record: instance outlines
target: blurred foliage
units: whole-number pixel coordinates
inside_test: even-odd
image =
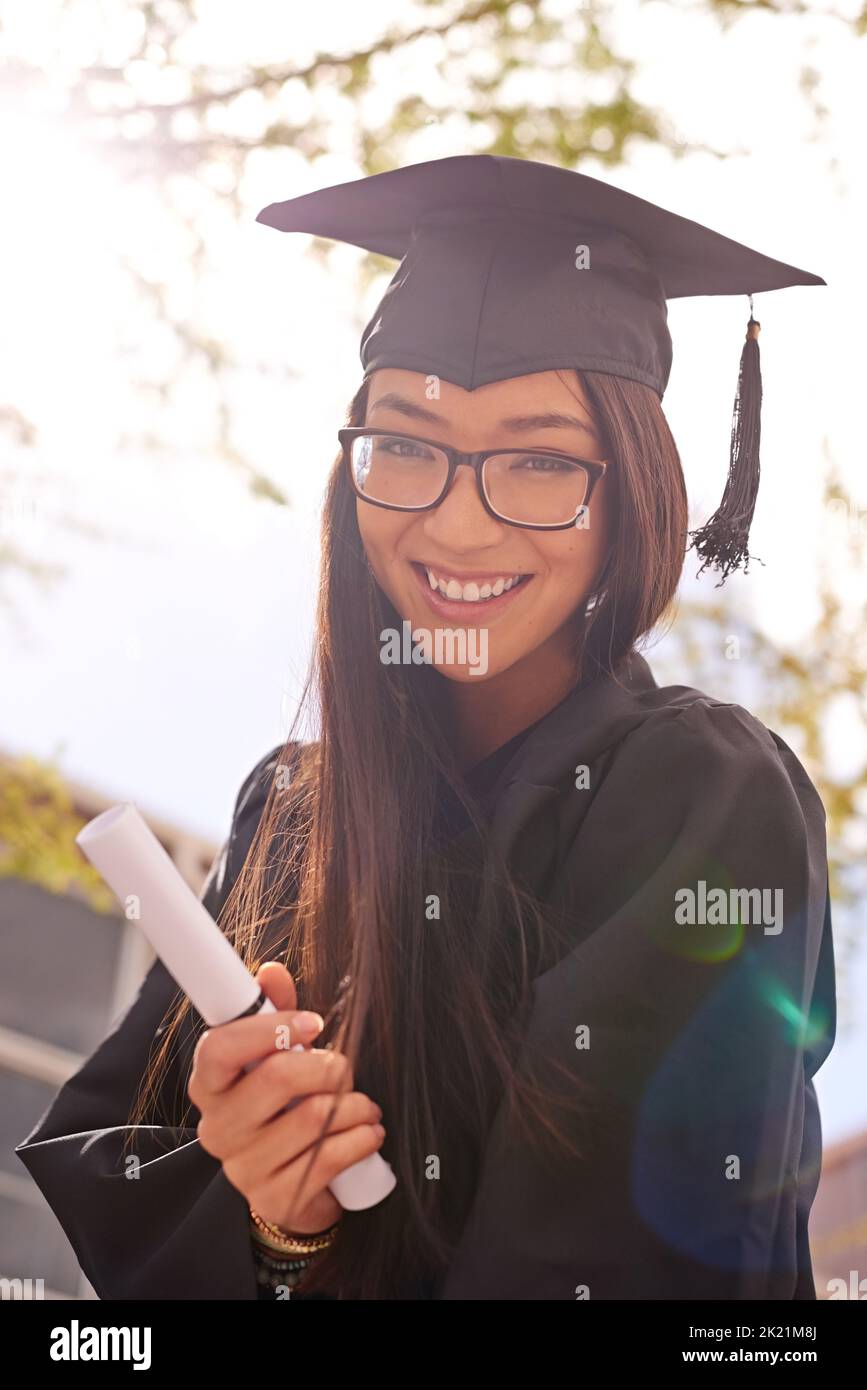
[[[35,883],[53,893],[77,892],[97,912],[117,911],[116,900],[97,871],[84,859],[74,839],[86,822],[75,813],[70,792],[58,769],[27,755],[16,759],[0,762],[0,878],[11,877]]]
[[[867,898],[867,749],[854,749],[850,765],[840,771],[842,749],[831,751],[829,740],[838,738],[832,712],[842,704],[848,707],[850,727],[864,730],[867,745],[867,592],[851,588],[844,603],[830,567],[848,550],[846,569],[863,577],[867,555],[867,515],[862,516],[839,479],[831,471],[825,483],[821,517],[834,533],[833,545],[819,549],[818,615],[807,636],[795,648],[771,641],[732,597],[680,603],[663,652],[650,656],[658,683],[694,683],[721,700],[743,705],[791,746],[817,788],[826,811],[830,884],[835,907],[846,909],[847,919]]]
[[[119,180],[154,184],[165,213],[183,222],[191,247],[189,263],[197,274],[208,263],[201,204],[191,214],[182,185],[190,179],[224,209],[249,217],[242,193],[249,158],[265,149],[287,149],[311,163],[338,150],[349,155],[362,173],[373,174],[413,161],[416,139],[433,125],[454,130],[457,148],[577,166],[588,156],[614,169],[638,142],[663,147],[675,158],[700,150],[722,158],[734,152],[683,138],[664,111],[651,108],[635,94],[640,74],[612,37],[617,0],[586,0],[573,8],[540,0],[429,0],[407,7],[406,18],[385,23],[371,11],[371,40],[357,48],[333,46],[291,61],[245,62],[223,69],[196,58],[196,30],[204,9],[192,0],[155,0],[127,9],[126,22],[91,29],[92,55],[68,84],[68,117],[110,160]],[[178,341],[184,361],[200,360],[227,386],[237,366],[228,344],[209,341],[192,320],[172,312],[166,288],[148,281],[129,266],[154,314]],[[232,410],[223,396],[216,449],[228,461],[247,470],[252,490],[286,502],[287,498],[232,443]],[[701,6],[725,28],[753,9],[789,15],[808,12],[790,3],[736,4],[729,0],[704,0]],[[359,293],[395,263],[370,253],[360,265]],[[423,57],[429,99],[407,89],[407,65]],[[802,84],[805,100],[815,100],[815,73],[806,66]],[[179,377],[176,369],[156,389],[167,402]],[[310,254],[327,262],[333,244],[316,239]],[[62,8],[72,23],[84,0],[66,0]],[[155,432],[135,442],[164,448],[170,445]],[[274,49],[287,47],[282,26],[275,21]],[[280,371],[273,363],[261,363],[260,372]],[[694,5],[673,3],[687,14]]]
[[[664,111],[649,107],[637,94],[641,73],[615,40],[617,0],[585,0],[573,7],[556,0],[416,0],[398,20],[371,13],[366,43],[307,50],[302,26],[286,26],[275,9],[274,53],[301,48],[299,57],[263,62],[246,57],[241,24],[236,63],[216,66],[199,36],[212,18],[211,7],[196,0],[149,0],[97,8],[88,0],[59,0],[57,23],[47,26],[41,67],[32,54],[5,53],[6,102],[40,84],[64,101],[63,122],[107,161],[120,184],[150,185],[158,211],[185,232],[185,271],[198,282],[208,269],[208,212],[250,217],[243,191],[249,159],[285,149],[311,163],[338,150],[369,175],[413,161],[418,139],[432,124],[453,133],[455,148],[578,166],[588,157],[615,169],[639,143],[664,148],[676,159],[699,150],[722,158],[740,151],[712,148],[683,136]],[[172,446],[169,406],[193,369],[207,371],[217,399],[206,448],[246,474],[252,493],[287,503],[283,489],[234,442],[231,385],[248,365],[191,314],[177,311],[169,288],[124,262],[147,316],[171,334],[179,354],[166,352],[165,376],[141,385],[154,401],[149,426],[119,441],[169,453]],[[698,9],[726,30],[756,12],[805,23],[816,11],[794,0],[669,0],[667,8],[687,18]],[[822,114],[815,64],[804,61],[800,87],[818,120]],[[359,293],[394,263],[371,253],[360,264]],[[254,364],[262,376],[293,377],[295,367],[267,361]],[[423,61],[428,99],[411,89],[411,64]],[[316,239],[310,255],[327,262],[333,245]],[[857,36],[858,20],[840,20]]]

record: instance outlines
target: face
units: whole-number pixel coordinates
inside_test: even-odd
[[[458,682],[490,682],[518,665],[530,663],[536,675],[546,663],[562,663],[570,645],[575,614],[590,593],[609,546],[611,485],[607,475],[597,481],[584,525],[548,532],[505,524],[489,514],[480,499],[473,469],[459,466],[447,497],[434,510],[412,513],[387,510],[356,499],[358,524],[369,563],[378,583],[404,621],[409,619],[414,630],[463,629],[476,641],[467,643],[468,660],[453,660],[459,649],[440,652],[432,644],[430,658],[445,677]],[[588,403],[573,375],[568,375],[569,386],[552,370],[492,383],[470,391],[439,379],[437,398],[429,399],[428,376],[392,367],[372,373],[365,425],[426,438],[467,452],[495,448],[529,450],[533,447],[559,450],[584,459],[601,460],[606,454]],[[486,669],[482,672],[478,654],[482,629],[485,633]],[[439,592],[443,582],[449,591],[447,598]],[[438,582],[433,590],[429,570]]]

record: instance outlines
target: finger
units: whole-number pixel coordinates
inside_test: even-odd
[[[351,1093],[354,1085],[352,1068],[345,1054],[329,1049],[311,1049],[301,1052],[282,1052],[266,1059],[250,1073],[242,1077],[224,1093],[205,1096],[206,1110],[198,1124],[198,1137],[207,1151],[223,1159],[247,1147],[259,1129],[280,1114],[293,1102],[300,1104],[302,1098],[312,1093]]]
[[[229,1089],[246,1066],[277,1053],[286,1053],[296,1043],[310,1044],[321,1030],[321,1015],[286,1011],[269,1012],[235,1020],[205,1031],[196,1044],[188,1092],[192,1101],[201,1109],[204,1101]]]
[[[258,1131],[244,1149],[222,1160],[228,1174],[235,1185],[248,1189],[263,1184],[282,1168],[309,1149],[323,1133],[334,1134],[362,1125],[374,1125],[382,1120],[382,1109],[363,1092],[351,1092],[344,1095],[320,1093],[306,1097],[292,1112],[279,1116]]]
[[[263,991],[279,1011],[296,1011],[298,1007],[296,991],[294,980],[287,968],[279,961],[270,961],[263,964],[256,973],[256,979]]]
[[[255,1189],[260,1206],[253,1202],[256,1210],[278,1209],[291,1211],[300,1210],[307,1205],[343,1171],[380,1149],[386,1135],[374,1126],[362,1124],[326,1137],[311,1165],[311,1148],[305,1151],[281,1169],[261,1186]]]

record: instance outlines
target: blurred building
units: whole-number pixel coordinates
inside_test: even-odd
[[[44,1280],[45,1298],[96,1298],[53,1214],[13,1149],[31,1131],[59,1088],[99,1044],[129,1004],[154,957],[146,938],[119,910],[109,916],[95,912],[82,896],[55,894],[16,878],[0,878],[0,1276]],[[199,894],[218,847],[147,814],[148,823],[194,891]],[[116,803],[87,788],[67,782],[77,815],[86,822]]]
[[[867,1300],[867,1130],[825,1149],[820,1186],[812,1209],[809,1229],[817,1297],[825,1299],[832,1297]]]

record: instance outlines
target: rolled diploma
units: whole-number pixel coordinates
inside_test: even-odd
[[[126,909],[129,898],[137,899],[139,916],[135,918],[159,958],[209,1026],[217,1026],[247,1013],[277,1012],[239,956],[132,803],[124,801],[88,821],[75,840]],[[380,1153],[374,1152],[339,1174],[328,1186],[343,1209],[364,1210],[380,1202],[396,1187],[396,1175]],[[290,1050],[305,1050],[300,1042]],[[245,1068],[250,1071],[258,1061]]]

